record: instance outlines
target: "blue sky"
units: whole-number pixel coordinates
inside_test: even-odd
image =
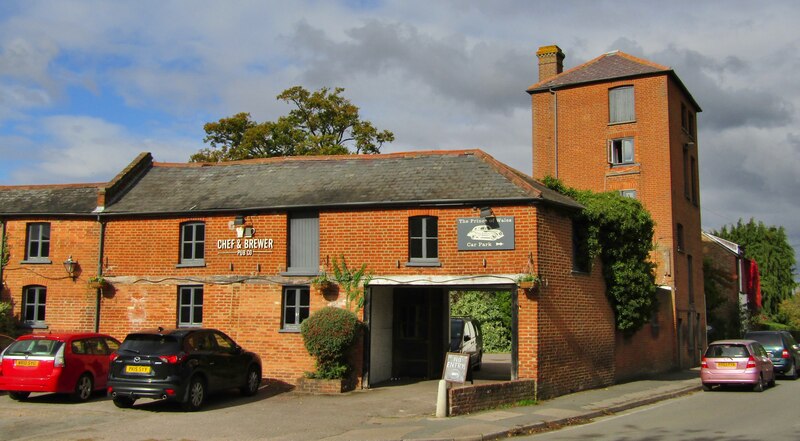
[[[202,124],[246,110],[258,121],[274,119],[288,111],[287,105],[274,99],[282,90],[298,84],[309,89],[344,86],[346,95],[377,128],[393,130],[397,139],[383,151],[480,148],[506,163],[529,174],[531,167],[530,100],[524,89],[537,80],[536,50],[541,45],[558,44],[566,54],[566,69],[616,48],[673,68],[705,111],[698,116],[703,227],[710,230],[751,217],[786,228],[793,246],[800,249],[800,86],[796,77],[800,67],[800,5],[793,1],[494,1],[490,2],[438,1],[139,1],[135,2],[6,0],[0,4],[0,185],[108,181],[140,152],[151,151],[158,162],[183,162],[204,146]]]

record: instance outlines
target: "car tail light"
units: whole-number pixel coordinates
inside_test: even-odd
[[[750,356],[748,360],[746,368],[754,368],[756,367],[756,363],[754,357],[752,356]]]
[[[704,356],[701,361],[701,368],[708,368],[707,360]]]
[[[788,350],[784,349],[782,352],[782,353],[781,357],[785,359],[788,358],[790,358],[790,355]]]
[[[119,356],[120,355],[116,352],[112,352],[114,353],[110,354],[110,362],[112,362],[116,360]]]
[[[64,349],[65,345],[62,344],[61,346],[55,354],[53,367],[62,367],[62,369],[65,365]]]
[[[181,362],[186,358],[186,354],[182,352],[181,353],[173,355],[165,355],[159,356],[159,359],[169,364],[176,364]]]

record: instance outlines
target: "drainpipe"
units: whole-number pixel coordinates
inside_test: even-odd
[[[5,247],[6,227],[6,221],[1,219],[0,218],[0,223],[2,226],[2,230],[0,233],[0,260],[5,252]],[[2,289],[4,284],[3,273],[4,265],[3,267],[2,262],[0,262],[0,294],[2,293]]]
[[[100,226],[98,249],[97,276],[102,276],[102,264],[104,252],[104,246],[105,224],[101,219],[100,215],[98,214],[97,220]],[[100,327],[102,288],[97,288],[96,292],[95,332],[99,332]]]
[[[555,100],[553,100],[554,128],[554,136],[553,134],[554,142],[554,176],[557,180],[559,177],[558,150],[558,101],[557,94],[552,88],[548,90]]]

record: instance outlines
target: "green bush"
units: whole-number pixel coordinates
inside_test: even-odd
[[[485,352],[494,353],[511,352],[511,292],[464,291],[451,293],[451,316],[468,316],[476,319],[480,322],[483,339],[483,347]]]
[[[14,318],[12,314],[12,304],[8,302],[0,302],[0,334],[3,334],[11,336],[16,336],[16,324]]]
[[[301,333],[306,348],[310,355],[316,358],[316,372],[307,374],[310,378],[331,379],[345,379],[351,369],[347,362],[347,353],[354,343],[358,334],[360,324],[355,314],[349,310],[331,307],[326,307],[314,313],[301,324]]]

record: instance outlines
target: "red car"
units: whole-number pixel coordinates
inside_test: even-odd
[[[76,402],[88,400],[94,390],[105,390],[106,386],[111,354],[119,348],[120,342],[109,335],[94,333],[51,333],[25,335],[20,337],[0,354],[0,391],[8,391],[11,398],[15,400],[24,400],[33,392],[69,393]]]

